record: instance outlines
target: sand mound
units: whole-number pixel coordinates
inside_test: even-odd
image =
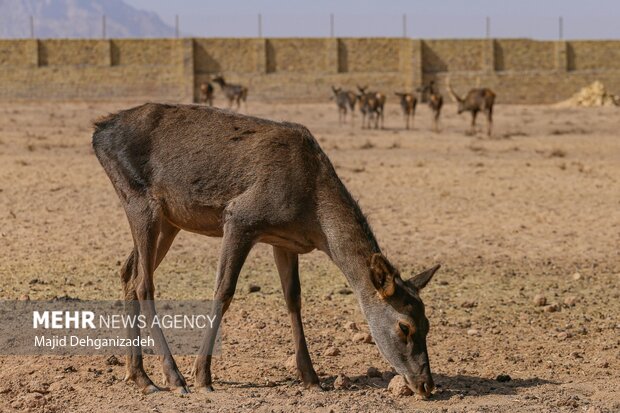
[[[581,89],[581,90],[570,98],[557,104],[560,107],[590,107],[613,106],[620,106],[620,97],[613,95],[608,92],[600,81],[595,81],[590,85]]]

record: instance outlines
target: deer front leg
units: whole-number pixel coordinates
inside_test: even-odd
[[[493,122],[492,117],[492,108],[489,108],[487,114],[487,136],[489,136],[490,137],[492,133],[492,126]]]
[[[470,132],[473,135],[475,135],[476,131],[476,125],[477,111],[473,111],[472,114],[472,118]]]
[[[309,353],[303,329],[303,325],[301,315],[301,289],[298,268],[298,255],[294,253],[289,252],[278,247],[273,247],[274,256],[288,310],[290,315],[295,345],[295,351],[297,367],[298,372],[303,382],[306,387],[319,387],[319,379],[313,367]]]
[[[202,392],[213,392],[211,369],[212,356],[218,331],[225,313],[229,307],[235,292],[239,274],[246,258],[253,244],[253,240],[243,228],[232,221],[227,221],[224,227],[224,234],[216,279],[212,313],[215,317],[212,328],[206,331],[203,342],[195,361],[193,370],[195,378],[195,384],[197,389]]]

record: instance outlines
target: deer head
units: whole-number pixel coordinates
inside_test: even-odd
[[[394,368],[405,378],[408,385],[411,389],[424,397],[429,397],[434,386],[429,361],[426,344],[426,336],[429,330],[429,322],[425,315],[424,306],[419,294],[421,290],[425,287],[439,268],[437,265],[407,280],[403,280],[398,272],[389,262],[386,257],[379,253],[374,253],[370,259],[370,270],[371,280],[376,290],[376,297],[367,301],[363,307],[374,339],[381,353]]]
[[[222,86],[226,84],[226,83],[222,74],[220,73],[219,73],[215,75],[212,80],[213,82],[217,83]]]

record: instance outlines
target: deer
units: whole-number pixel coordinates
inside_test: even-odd
[[[332,86],[333,98],[335,99],[338,108],[339,118],[339,126],[346,122],[346,118],[348,110],[352,111],[351,112],[351,121],[353,127],[354,125],[354,114],[355,106],[357,101],[357,97],[355,93],[348,90],[344,90],[340,87],[336,88],[337,87]]]
[[[455,103],[457,103],[457,113],[460,114],[466,111],[471,113],[472,117],[470,134],[475,134],[476,128],[476,118],[479,112],[485,113],[487,118],[487,136],[491,136],[492,132],[492,126],[493,106],[495,101],[496,95],[491,89],[485,88],[475,88],[470,90],[464,98],[462,98],[455,93],[448,77],[447,82],[447,87],[450,95]]]
[[[443,103],[443,96],[439,92],[436,87],[434,81],[430,81],[428,85],[421,87],[419,87],[415,90],[420,93],[421,101],[427,103],[433,114],[433,131],[438,134],[439,130],[439,120]]]
[[[403,113],[405,120],[406,129],[409,130],[410,128],[410,118],[413,124],[415,114],[415,110],[417,105],[417,98],[413,94],[404,92],[396,92],[394,94],[400,98],[400,103]]]
[[[260,243],[271,245],[292,327],[298,376],[305,387],[320,389],[319,379],[313,366],[303,330],[298,256],[316,250],[325,253],[342,272],[354,291],[375,343],[382,355],[405,380],[411,389],[425,398],[429,398],[434,387],[426,342],[429,326],[420,294],[438,269],[437,265],[406,279],[381,251],[377,239],[360,207],[338,176],[333,165],[309,130],[300,124],[267,120],[207,106],[148,103],[95,120],[92,141],[94,153],[117,193],[131,229],[133,246],[119,273],[126,303],[136,303],[149,321],[156,315],[154,274],[180,230],[222,238],[213,297],[213,314],[219,315],[204,337],[192,374],[197,392],[213,392],[212,351],[222,318],[231,305],[242,266],[254,245]],[[165,350],[161,361],[165,382],[171,392],[188,393],[187,384],[168,348],[163,332],[157,323],[150,328],[156,346]],[[145,372],[140,346],[134,347],[126,357],[126,381],[132,381],[146,394],[160,390]],[[140,335],[139,325],[128,326],[130,337]]]
[[[203,82],[200,86],[200,93],[199,102],[204,104],[208,104],[209,106],[213,106],[213,100],[214,90],[213,85],[209,82]]]
[[[375,129],[378,129],[380,120],[382,130],[384,127],[384,108],[386,97],[382,92],[367,92],[368,86],[362,87],[358,85],[357,88],[360,93],[357,98],[360,102],[360,110],[362,113],[362,129],[365,129],[365,120],[368,119],[367,129],[370,129],[370,124],[373,117],[375,120]]]
[[[247,112],[247,102],[248,88],[244,86],[236,84],[231,84],[227,83],[222,75],[218,75],[212,81],[220,85],[221,89],[224,93],[229,103],[229,109],[233,108],[232,107],[233,103],[236,103],[236,110],[238,111],[240,108],[240,102],[243,101],[245,105]]]

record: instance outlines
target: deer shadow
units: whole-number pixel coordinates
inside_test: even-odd
[[[530,388],[548,384],[558,384],[555,382],[534,377],[526,379],[512,379],[506,382],[499,382],[494,379],[459,374],[454,376],[434,373],[433,377],[436,385],[436,389],[432,397],[433,400],[449,400],[456,397],[461,399],[463,395],[475,395],[479,396],[492,395],[517,395],[517,389]],[[222,385],[240,388],[260,388],[304,386],[299,380],[288,378],[267,383],[240,382],[223,380],[217,381]],[[364,375],[349,376],[351,383],[345,391],[353,392],[364,391],[370,389],[384,389],[388,387],[388,381],[378,379],[374,380]],[[333,390],[337,375],[321,376],[321,388],[328,391]]]

